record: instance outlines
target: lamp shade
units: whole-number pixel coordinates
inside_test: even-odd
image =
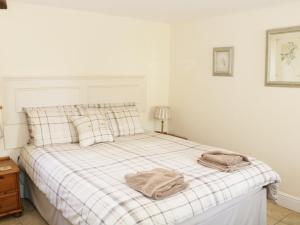
[[[155,108],[155,111],[154,118],[160,120],[169,120],[171,117],[170,107],[166,106],[159,106]]]

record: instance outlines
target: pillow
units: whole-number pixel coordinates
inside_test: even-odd
[[[114,136],[119,136],[132,135],[140,133],[145,133],[140,122],[138,112],[135,103],[112,103],[109,104],[78,105],[79,110],[82,115],[96,115],[100,113],[105,113],[110,128]]]
[[[82,116],[75,116],[71,117],[71,121],[72,120],[74,125],[77,129],[77,130],[79,137],[79,142],[81,147],[86,147],[97,143],[106,142],[110,142],[114,141],[113,138],[111,131],[108,126],[105,116],[105,114],[96,114],[98,115]]]
[[[117,126],[115,127],[111,127],[115,130],[113,131],[118,130],[117,132],[117,136],[122,136],[133,135],[141,133],[144,133],[139,117],[139,114],[137,109],[136,106],[124,106],[120,107],[112,107],[107,113],[107,118],[111,121],[115,121],[115,123],[112,123],[112,126]]]
[[[32,143],[37,146],[42,146],[51,144],[74,143],[78,142],[78,137],[76,129],[73,124],[69,117],[69,116],[73,116],[80,115],[79,110],[74,106],[58,106],[56,107],[46,107],[26,108],[24,109],[27,117],[27,121],[31,140],[31,144]]]
[[[114,118],[109,117],[108,111],[109,113],[109,108],[95,107],[88,107],[80,106],[78,108],[81,114],[87,116],[94,115],[105,114],[108,124],[109,127],[113,135],[114,136],[118,136],[119,132],[117,124],[117,122]]]

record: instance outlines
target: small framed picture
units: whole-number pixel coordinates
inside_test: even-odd
[[[300,87],[300,26],[294,27],[268,30],[267,33],[266,66],[265,85],[270,86]]]
[[[234,48],[232,47],[219,47],[213,49],[213,75],[216,76],[233,76],[234,55]]]

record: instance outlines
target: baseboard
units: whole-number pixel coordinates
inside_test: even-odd
[[[278,198],[277,203],[282,206],[284,207],[300,213],[300,198],[287,194],[283,192],[279,192],[278,194]]]

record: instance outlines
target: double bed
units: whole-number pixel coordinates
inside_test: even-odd
[[[84,224],[88,225],[105,224],[109,225],[120,224],[128,225],[139,224],[164,224],[233,225],[266,225],[266,186],[273,190],[280,178],[271,168],[261,161],[250,158],[252,165],[234,173],[225,173],[199,165],[196,160],[202,153],[216,148],[170,136],[149,132],[141,134],[116,138],[115,142],[97,144],[83,149],[77,144],[63,144],[41,147],[27,146],[21,153],[21,165],[28,175],[27,184],[29,196],[49,224],[56,225]],[[189,185],[187,189],[163,200],[153,200],[146,197],[127,186],[124,178],[125,174],[151,169],[156,167],[160,167],[174,170],[183,173]]]
[[[5,78],[3,83],[5,130],[5,144],[8,149],[22,148],[19,162],[26,175],[26,189],[25,194],[34,204],[40,213],[50,225],[152,225],[266,225],[266,205],[267,193],[274,197],[280,178],[269,166],[262,162],[250,157],[251,165],[233,173],[225,173],[197,164],[197,158],[203,153],[216,148],[171,136],[150,132],[138,134],[136,124],[140,115],[144,121],[150,110],[148,104],[146,76],[105,76],[83,77]],[[114,112],[111,122],[114,138],[113,142],[98,143],[87,147],[82,147],[69,116],[83,116],[77,106],[65,106],[71,104],[85,104],[85,108],[96,107],[93,103],[106,102],[127,102],[132,100],[137,104],[140,114],[128,112]],[[123,178],[126,174],[159,168],[174,170],[183,174],[188,187],[182,191],[162,200],[155,200],[148,198],[128,186]],[[26,118],[23,108],[33,107],[31,114],[31,125]],[[48,109],[34,109],[34,107],[47,107],[55,105],[61,106]],[[25,145],[34,135],[35,145]],[[117,117],[121,113],[125,113],[127,118]],[[35,128],[35,136],[31,131]]]

